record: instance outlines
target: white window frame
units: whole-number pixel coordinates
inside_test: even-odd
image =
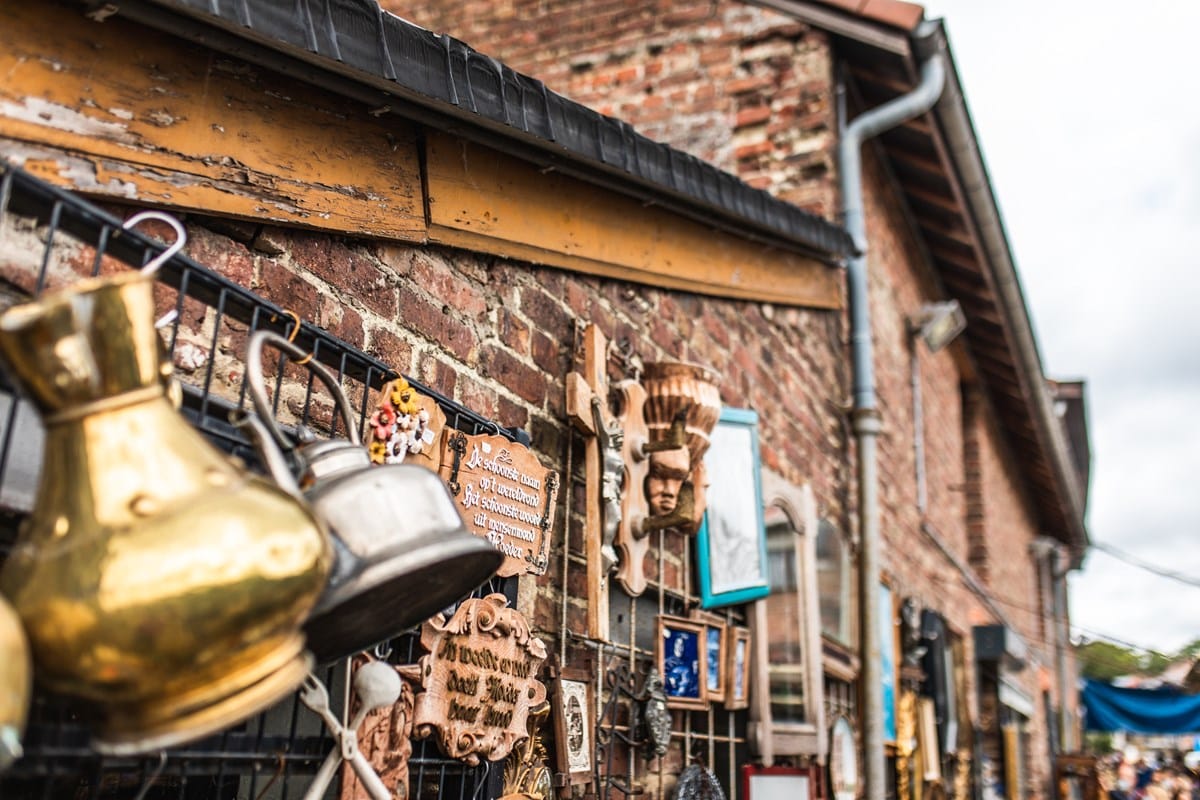
[[[817,511],[815,499],[810,485],[796,486],[764,466],[762,473],[764,508],[778,507],[792,524],[798,538],[795,549],[800,628],[797,634],[802,644],[802,672],[804,703],[808,719],[803,722],[774,722],[771,715],[766,600],[759,600],[751,607],[750,620],[753,633],[754,663],[748,735],[750,745],[766,766],[773,765],[775,757],[810,756],[824,763],[828,747],[821,667],[822,642],[816,579],[815,539],[817,528]]]

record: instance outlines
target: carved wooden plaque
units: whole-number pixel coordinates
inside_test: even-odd
[[[455,498],[459,510],[470,532],[491,542],[506,558],[496,573],[502,577],[523,574],[542,575],[548,566],[548,552],[559,484],[557,471],[545,469],[529,449],[500,436],[488,435],[469,436],[457,431],[447,430],[443,438],[443,453],[440,471]]]
[[[368,714],[357,732],[357,746],[390,792],[393,800],[409,800],[409,775],[408,762],[413,750],[411,739],[415,698],[412,677],[405,673],[413,667],[405,666],[396,670],[401,671],[402,683],[401,695],[395,704],[374,710]],[[341,782],[339,800],[371,800],[369,792],[359,780],[354,770],[347,767],[341,770]],[[366,660],[360,655],[354,659],[353,669],[357,670]]]
[[[546,701],[547,688],[536,678],[547,655],[544,641],[532,635],[527,619],[508,605],[503,594],[493,594],[484,598],[466,600],[447,622],[440,616],[423,624],[420,644],[430,652],[419,660],[422,691],[417,694],[414,718],[414,739],[434,736],[443,753],[471,764],[504,759],[527,734],[528,711]]]

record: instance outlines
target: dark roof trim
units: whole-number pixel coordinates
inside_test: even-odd
[[[628,123],[600,114],[549,90],[546,86],[451,37],[431,32],[381,10],[374,0],[133,0],[116,5],[121,15],[376,105],[385,113],[397,113],[653,204],[663,206],[713,227],[790,250],[798,250],[830,263],[852,252],[853,246],[845,230],[755,188],[699,159],[637,134]],[[113,7],[90,2],[100,16]]]

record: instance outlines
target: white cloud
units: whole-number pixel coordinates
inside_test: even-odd
[[[1200,118],[1200,70],[1195,70],[1193,32],[1200,21],[1200,7],[1163,0],[1136,5],[1015,0],[1004,4],[953,0],[926,1],[927,17],[945,17],[960,75],[1006,225],[1048,373],[1087,379],[1094,460],[1089,525],[1091,536],[1156,564],[1200,576],[1200,495],[1192,485],[1200,473],[1200,428],[1193,423],[1200,404]],[[1077,627],[1157,649],[1172,650],[1200,635],[1200,591],[1122,563],[1095,551],[1071,582],[1073,620]]]

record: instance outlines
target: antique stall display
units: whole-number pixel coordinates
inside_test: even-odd
[[[658,640],[657,653],[657,667],[662,676],[665,695],[668,707],[702,709],[707,707],[709,699],[707,691],[707,661],[704,650],[705,636],[705,624],[683,618],[661,615],[657,619]]]
[[[769,594],[766,537],[763,514],[757,423],[757,414],[750,410],[726,408],[721,411],[720,420],[713,432],[708,458],[720,467],[721,480],[713,483],[709,489],[704,520],[698,535],[699,578],[702,609],[743,603]]]
[[[702,460],[721,409],[715,373],[703,366],[670,362],[645,364],[643,376],[635,368],[632,377],[610,384],[607,377],[608,343],[594,325],[587,325],[582,334],[583,371],[568,375],[566,394],[567,416],[586,440],[588,576],[589,605],[598,608],[589,619],[589,634],[600,639],[607,622],[599,608],[607,606],[607,576],[612,575],[630,596],[639,597],[646,589],[645,559],[651,544],[650,533],[675,527],[694,534],[705,506],[705,480]]]
[[[343,770],[344,774],[351,771],[372,800],[392,800],[393,794],[383,782],[359,747],[357,733],[369,713],[378,709],[393,706],[400,698],[403,686],[402,679],[392,667],[380,661],[370,661],[354,672],[353,687],[358,706],[348,725],[343,726],[330,709],[328,693],[324,685],[313,676],[309,675],[300,694],[301,702],[320,717],[335,739],[335,746],[326,757],[304,796],[304,800],[321,800],[343,762],[350,766],[352,770]]]
[[[569,785],[590,782],[593,772],[593,753],[595,718],[595,703],[591,677],[586,671],[567,669],[561,672],[552,685],[554,710],[556,755],[557,770],[565,775]]]
[[[699,763],[693,763],[686,767],[681,774],[677,783],[675,793],[676,800],[725,800],[725,793],[716,777],[711,770]]]
[[[557,471],[546,469],[529,449],[502,436],[485,434],[470,436],[462,432],[449,430],[445,433],[441,472],[469,532],[490,544],[503,558],[495,572],[502,577],[525,574],[542,575],[546,572],[559,483]]]
[[[176,244],[139,271],[83,281],[0,314],[0,348],[9,373],[36,406],[45,426],[44,467],[34,508],[0,574],[0,587],[12,602],[29,635],[39,682],[56,691],[86,699],[101,719],[94,747],[110,753],[137,753],[204,737],[267,707],[298,687],[312,663],[299,627],[324,587],[332,556],[326,530],[304,504],[278,486],[235,465],[189,425],[168,398],[161,344],[155,325],[152,274],[183,245],[183,226],[166,216],[149,212],[129,219],[127,228],[149,217],[165,221],[177,231]]]
[[[416,697],[413,728],[415,739],[434,737],[443,753],[471,764],[504,759],[527,734],[527,716],[546,700],[547,688],[537,678],[547,654],[544,642],[531,633],[528,621],[508,604],[502,593],[463,602],[448,620],[442,615],[422,625],[421,645],[429,652],[418,661],[421,691]]]
[[[437,472],[441,463],[440,439],[446,423],[446,415],[433,399],[416,391],[405,377],[399,377],[382,387],[380,404],[369,420],[368,426],[370,433],[368,449],[372,463],[381,464],[416,463]]]
[[[647,756],[664,756],[669,748],[671,736],[671,716],[660,671],[657,667],[651,667],[645,679],[642,689],[640,709],[646,738]]]
[[[742,627],[730,627],[728,635],[729,639],[726,674],[725,706],[730,709],[743,709],[749,705],[749,684],[752,654],[750,629]]]
[[[856,800],[859,788],[859,773],[858,750],[854,731],[848,719],[839,715],[833,722],[830,733],[829,765],[828,763],[830,792],[833,800]]]
[[[815,767],[803,767],[744,765],[741,769],[742,800],[809,800],[818,796],[819,782]]]
[[[548,757],[541,730],[550,712],[550,703],[544,703],[537,708],[531,709],[528,715],[528,736],[508,756],[504,764],[503,792],[498,800],[550,800],[553,795],[554,777],[547,763]]]
[[[305,627],[315,654],[323,662],[350,655],[415,625],[465,595],[493,574],[500,560],[495,550],[467,532],[446,488],[434,473],[411,464],[372,466],[368,450],[362,446],[349,401],[333,376],[288,339],[269,331],[257,331],[249,340],[246,359],[249,390],[259,421],[248,415],[245,419],[263,459],[278,482],[298,484],[304,498],[332,531],[335,560],[329,583]],[[262,351],[269,344],[299,362],[324,383],[333,397],[348,438],[320,440],[301,427],[294,445],[274,421],[263,378]]]
[[[415,665],[385,667],[395,671],[401,679],[396,699],[371,707],[364,716],[361,708],[371,705],[361,698],[354,718],[362,717],[361,722],[354,730],[356,735],[356,746],[395,800],[407,800],[409,793],[409,761],[413,752],[412,729],[415,700],[414,687],[420,680]],[[339,800],[372,800],[368,785],[359,780],[355,771],[342,769]],[[353,658],[354,677],[351,682],[357,687],[359,672],[370,665],[383,663],[363,654]]]
[[[704,647],[707,675],[707,691],[710,697],[716,699],[724,699],[726,692],[726,680],[728,656],[728,628],[724,620],[720,616],[694,608],[688,617],[703,623],[705,627]]]
[[[27,639],[18,617],[10,605],[0,596],[0,772],[23,754],[21,743],[30,706],[32,687],[32,666]]]

